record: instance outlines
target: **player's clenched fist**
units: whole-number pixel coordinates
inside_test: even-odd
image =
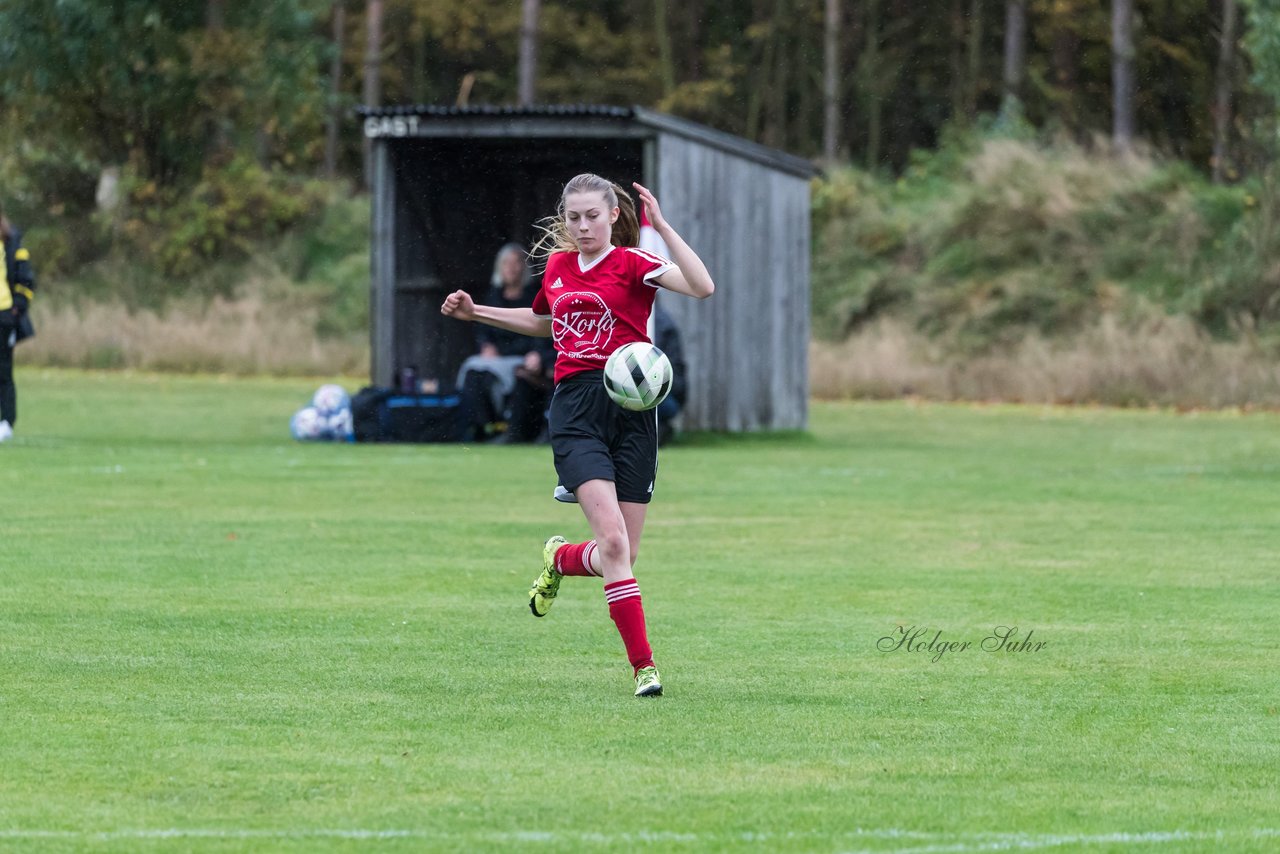
[[[463,290],[457,290],[447,296],[441,308],[443,315],[462,320],[474,320],[475,308],[474,302],[470,294]]]

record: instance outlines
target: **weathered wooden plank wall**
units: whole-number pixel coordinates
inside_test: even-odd
[[[806,180],[673,134],[662,133],[658,141],[656,191],[668,219],[705,261],[719,288],[712,298],[703,302],[664,293],[663,305],[679,323],[685,347],[691,386],[684,416],[686,428],[743,431],[766,429],[801,429],[807,426],[808,368],[809,194]]]

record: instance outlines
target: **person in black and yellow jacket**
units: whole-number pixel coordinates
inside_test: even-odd
[[[13,352],[16,342],[34,333],[27,313],[35,286],[28,250],[21,247],[21,233],[12,227],[2,211],[0,211],[0,235],[3,239],[4,264],[0,264],[0,443],[12,437],[17,414],[16,405],[16,389],[13,378]]]

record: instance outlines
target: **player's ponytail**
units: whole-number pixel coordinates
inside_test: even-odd
[[[618,184],[610,182],[620,213],[618,219],[613,225],[611,242],[615,245],[621,247],[635,247],[639,245],[639,224],[635,204],[629,193]]]
[[[544,270],[551,254],[564,251],[573,251],[576,247],[568,233],[562,209],[555,215],[543,218],[534,224],[537,234],[537,238],[528,254],[528,258],[530,270],[540,272]]]

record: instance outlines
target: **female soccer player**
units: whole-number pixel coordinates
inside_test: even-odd
[[[637,696],[660,696],[663,690],[648,641],[640,593],[633,571],[656,474],[657,430],[654,411],[632,412],[615,405],[605,393],[601,372],[609,354],[624,344],[647,340],[646,327],[658,287],[700,299],[709,297],[716,287],[703,262],[664,218],[654,195],[640,184],[633,184],[653,226],[669,248],[671,260],[637,248],[639,229],[634,202],[622,187],[593,174],[581,174],[565,185],[557,214],[549,219],[533,256],[547,259],[542,285],[531,309],[477,306],[464,290],[449,294],[440,310],[447,316],[481,322],[526,335],[552,336],[557,354],[550,418],[551,443],[560,484],[574,494],[595,537],[574,545],[555,535],[543,547],[543,570],[530,589],[530,610],[538,618],[547,615],[565,575],[603,577],[605,598],[632,664]]]

